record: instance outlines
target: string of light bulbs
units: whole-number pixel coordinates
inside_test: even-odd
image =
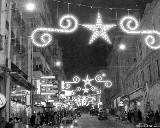
[[[135,10],[143,10],[141,9],[136,9],[126,8],[128,9],[124,8],[110,8],[104,7],[106,8],[99,6],[94,6],[94,4],[90,5],[88,5],[80,3],[74,3],[68,2],[57,0],[51,0],[54,2],[61,3],[69,5],[74,5],[79,7],[83,6],[81,7],[87,7],[93,9],[99,9],[112,10],[110,11],[115,10],[124,10],[128,11]]]

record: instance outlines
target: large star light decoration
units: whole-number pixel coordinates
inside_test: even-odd
[[[102,19],[102,18],[99,12],[98,13],[96,24],[91,24],[93,25],[89,24],[83,24],[82,26],[93,32],[93,34],[90,39],[89,44],[92,44],[97,38],[101,38],[108,42],[110,44],[112,44],[108,35],[107,32],[114,27],[118,25],[114,24],[103,24]]]
[[[91,83],[94,79],[89,79],[89,76],[87,74],[86,79],[81,80],[84,82],[84,87],[86,88],[82,89],[84,92],[84,93],[88,93],[89,89],[88,90],[87,85],[92,86]]]
[[[81,80],[84,81],[85,84],[83,85],[86,86],[87,85],[92,86],[91,83],[94,79],[89,79],[89,76],[87,74],[86,79]]]

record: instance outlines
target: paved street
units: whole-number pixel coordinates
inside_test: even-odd
[[[119,121],[115,121],[115,120],[110,118],[107,120],[98,120],[96,116],[91,116],[87,114],[83,114],[85,115],[82,115],[82,117],[76,119],[77,123],[73,123],[73,125],[69,127],[70,126],[59,127],[62,128],[136,128],[132,126],[127,124],[120,123]],[[53,128],[51,127],[44,127],[47,128]]]
[[[114,121],[110,120],[101,120],[99,121],[96,116],[84,115],[80,118],[79,117],[78,124],[79,128],[107,128],[105,127],[110,128],[125,128],[123,126],[118,124]]]
[[[125,125],[117,122],[117,121],[114,120],[109,118],[108,120],[98,120],[96,116],[84,115],[82,117],[78,119],[78,127],[81,128],[107,128],[105,127],[110,128],[125,128]]]

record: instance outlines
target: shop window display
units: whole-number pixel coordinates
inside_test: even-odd
[[[28,116],[27,112],[28,108],[27,110],[28,106],[26,104],[26,100],[27,94],[30,92],[23,87],[15,84],[14,83],[11,87],[11,106],[10,117],[17,117],[21,118],[23,122],[27,122],[27,114]]]

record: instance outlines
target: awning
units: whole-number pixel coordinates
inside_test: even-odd
[[[36,88],[29,82],[27,82],[29,81],[25,79],[22,75],[17,73],[18,72],[10,72],[11,77],[15,80],[16,83],[21,85],[28,90],[35,90]]]

